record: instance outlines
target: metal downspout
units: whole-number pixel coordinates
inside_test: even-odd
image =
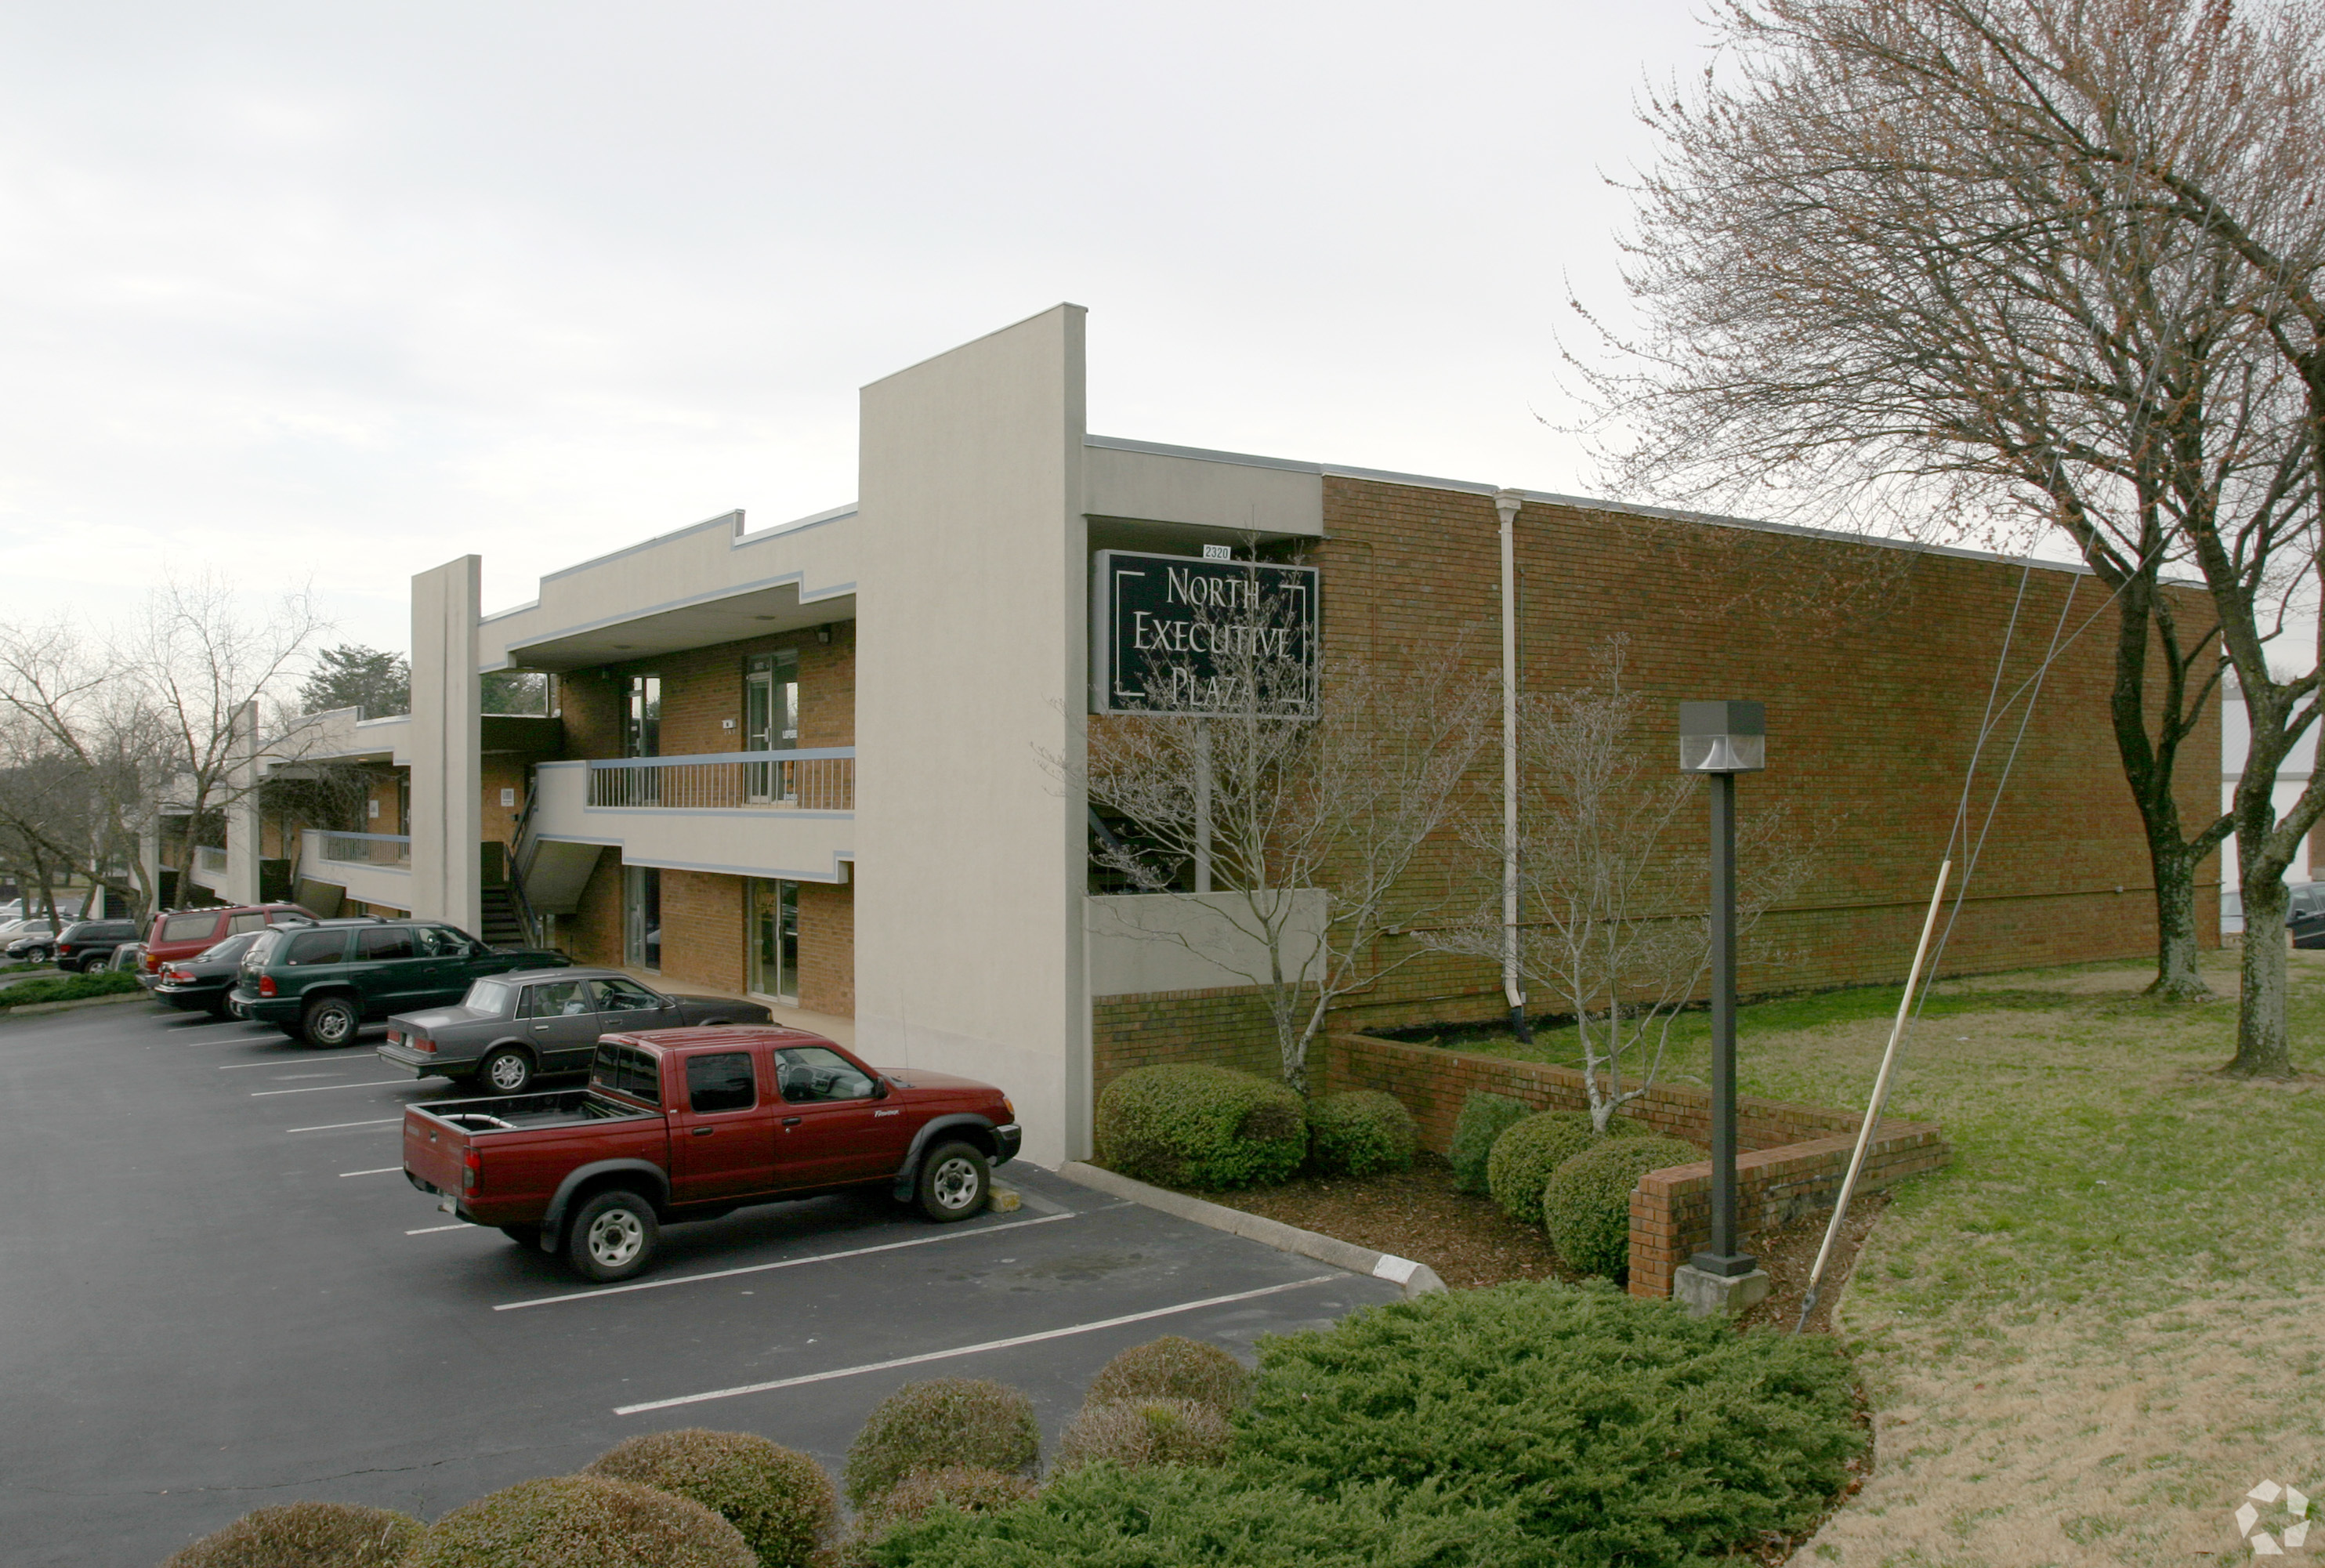
[[[1498,515],[1501,580],[1503,801],[1503,981],[1514,1035],[1520,1044],[1531,1041],[1524,991],[1521,983],[1518,951],[1520,907],[1518,718],[1518,653],[1514,524],[1524,502],[1522,491],[1500,488],[1492,496]]]

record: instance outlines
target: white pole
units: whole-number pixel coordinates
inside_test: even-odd
[[[1894,1059],[1913,1001],[1950,870],[1950,858],[1941,863],[1907,982],[1876,1078],[1870,1100],[1827,1231],[1811,1272],[1802,1313],[1804,1322],[1859,1176],[1872,1136],[1883,1111]]]
[[[1524,1038],[1525,997],[1520,983],[1518,953],[1520,899],[1517,704],[1518,683],[1514,522],[1524,503],[1522,491],[1504,489],[1495,492],[1494,502],[1498,514],[1501,583],[1503,800],[1503,981],[1514,1032]]]
[[[1195,804],[1196,824],[1196,850],[1194,868],[1195,892],[1200,895],[1212,892],[1211,815],[1212,774],[1210,729],[1207,719],[1196,719],[1195,756],[1197,783]]]

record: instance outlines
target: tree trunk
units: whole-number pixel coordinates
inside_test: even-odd
[[[2199,926],[2195,912],[2196,872],[2202,857],[2190,853],[2189,847],[2177,841],[2176,823],[2166,839],[2156,834],[2151,821],[2150,844],[2157,926],[2157,975],[2145,994],[2177,1002],[2202,999],[2211,995],[2200,972]]]
[[[2287,1023],[2287,942],[2285,923],[2290,894],[2283,880],[2284,864],[2256,852],[2260,846],[2239,843],[2244,926],[2241,965],[2241,996],[2236,1056],[2222,1071],[2235,1077],[2292,1078]]]

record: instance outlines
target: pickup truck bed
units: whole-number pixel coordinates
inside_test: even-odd
[[[769,1025],[665,1030],[602,1036],[588,1089],[412,1105],[403,1118],[404,1172],[412,1185],[439,1198],[439,1208],[568,1258],[588,1277],[608,1281],[638,1273],[653,1252],[661,1223],[716,1217],[745,1205],[802,1198],[852,1187],[884,1186],[940,1221],[966,1218],[984,1208],[990,1166],[1014,1157],[1020,1140],[1012,1108],[998,1090],[971,1081],[916,1072],[908,1078],[874,1072],[820,1035]]]

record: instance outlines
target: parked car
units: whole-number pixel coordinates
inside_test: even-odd
[[[106,967],[108,970],[126,973],[142,977],[144,948],[142,942],[132,942],[124,943],[116,949]]]
[[[312,923],[321,917],[294,903],[278,902],[254,905],[215,905],[165,911],[154,916],[145,939],[144,975],[153,977],[170,960],[198,957],[231,935],[261,931],[288,923]]]
[[[155,999],[183,1011],[206,1011],[221,1019],[228,1016],[229,994],[239,975],[241,960],[263,932],[253,931],[229,936],[197,956],[169,960],[147,984]]]
[[[126,919],[74,922],[57,934],[52,948],[58,968],[88,973],[106,969],[115,951],[126,942],[134,942],[138,932],[137,922]]]
[[[317,921],[306,926],[269,929],[245,952],[228,1006],[236,1016],[274,1024],[303,1044],[329,1047],[347,1044],[365,1019],[457,1003],[477,979],[517,970],[570,967],[570,960],[556,951],[497,951],[452,926],[431,922],[366,919]]]
[[[763,1004],[717,997],[664,995],[614,970],[570,968],[511,973],[475,982],[459,1006],[391,1016],[379,1055],[391,1065],[410,1071],[417,1077],[438,1076],[480,1082],[500,1095],[523,1094],[539,1074],[588,1070],[600,1035],[690,1026],[773,1023],[773,1011]]]
[[[2293,886],[2290,889],[2286,923],[2291,934],[2293,946],[2299,949],[2325,948],[2325,883],[2310,882]]]
[[[5,948],[0,948],[0,954],[12,961],[46,962],[52,955],[54,942],[54,928],[44,919],[33,919],[20,923],[16,930],[7,937]]]
[[[403,1168],[410,1183],[439,1199],[439,1209],[565,1258],[584,1277],[607,1283],[635,1276],[653,1259],[662,1225],[718,1217],[741,1207],[867,1186],[885,1189],[940,1223],[967,1219],[987,1206],[990,1169],[1015,1156],[1022,1139],[1011,1103],[999,1089],[970,1080],[914,1071],[908,1077],[876,1072],[827,1038],[783,1026],[730,1026],[611,1035],[597,1042],[586,1089],[408,1106],[403,1123]]]

